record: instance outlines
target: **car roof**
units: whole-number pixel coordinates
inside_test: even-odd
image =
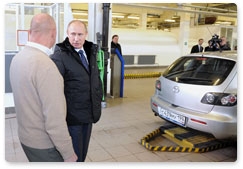
[[[237,51],[221,51],[223,52],[217,51],[213,51],[215,52],[209,52],[195,53],[187,55],[185,56],[194,56],[199,57],[197,56],[204,57],[208,57],[221,58],[231,60],[237,61]]]

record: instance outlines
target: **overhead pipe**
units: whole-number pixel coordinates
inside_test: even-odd
[[[168,7],[162,6],[158,6],[146,5],[140,4],[124,3],[117,3],[120,5],[131,6],[136,7],[151,8],[156,9],[167,10],[176,11],[183,12],[192,13],[207,14],[211,14],[221,16],[233,17],[236,18],[237,16],[237,12],[236,14],[222,13],[218,12],[204,11],[194,10],[179,8]]]
[[[217,11],[228,12],[237,13],[237,11],[233,10],[225,9],[217,8],[202,6],[198,6],[187,4],[182,4],[182,6],[187,7],[196,8],[203,9],[207,9]]]

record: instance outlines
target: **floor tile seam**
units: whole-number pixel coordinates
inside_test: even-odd
[[[223,154],[224,158],[224,159],[217,160],[216,158],[208,158],[211,157],[207,152],[207,154],[203,153],[201,153],[204,157],[210,160],[213,160],[215,162],[222,162],[228,159],[233,158],[235,157],[227,156],[227,154],[226,154],[221,153],[220,152],[221,157],[222,155]],[[235,159],[237,160],[237,156]]]
[[[113,156],[107,149],[108,148],[118,147],[118,146],[122,147],[130,153],[130,155],[134,155],[137,154],[130,151],[125,147],[123,147],[125,146],[119,143],[117,144],[119,145],[109,147],[105,147],[98,143],[106,153],[108,153],[112,158],[112,159],[116,160],[114,159],[127,156],[129,155],[124,155],[117,157]]]
[[[11,139],[11,144],[13,151],[12,155],[13,153],[15,158],[16,158],[18,152],[16,152],[16,149],[14,141],[13,132],[13,126],[12,125],[13,121],[11,120],[9,120],[9,125],[11,126],[9,126],[11,133],[11,137],[10,135]],[[6,147],[5,149],[4,152],[5,150],[5,155],[6,155]],[[5,156],[5,160],[6,160],[6,156]],[[6,130],[5,131],[6,133]]]

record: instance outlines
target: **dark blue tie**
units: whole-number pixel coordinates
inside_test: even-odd
[[[83,52],[83,50],[79,50],[78,52],[80,56],[80,58],[82,62],[82,63],[88,72],[89,72],[89,66]]]

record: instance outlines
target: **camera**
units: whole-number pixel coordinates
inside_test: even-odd
[[[221,41],[222,41],[219,37],[219,35],[215,34],[212,36],[212,39],[210,41],[211,46],[216,49],[217,47],[218,49],[218,45],[219,46]]]

